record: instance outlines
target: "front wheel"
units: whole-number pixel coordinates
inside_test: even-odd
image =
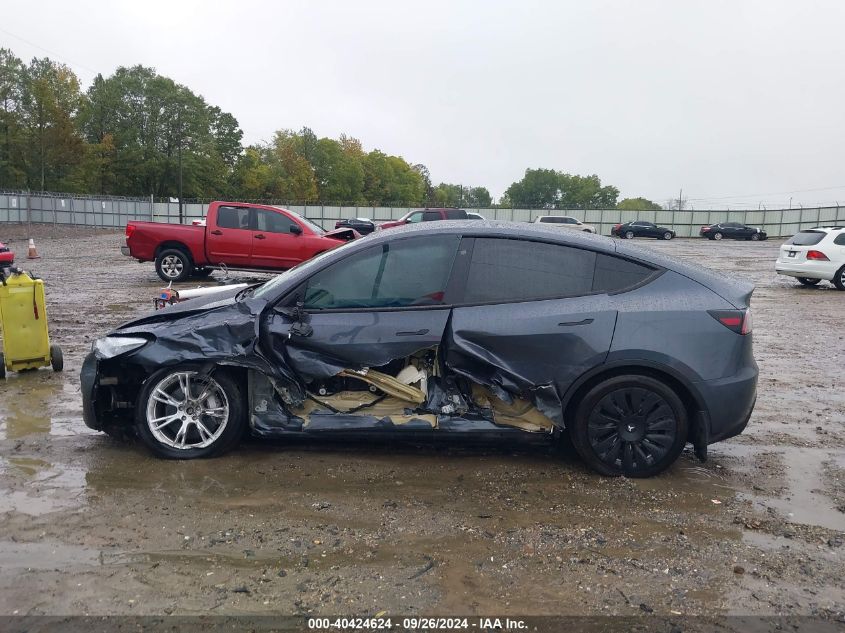
[[[647,376],[625,375],[608,379],[593,387],[583,398],[577,408],[574,421],[570,431],[575,448],[586,463],[600,474],[611,476],[649,477],[660,473],[676,461],[686,442],[688,431],[688,421],[685,407],[676,393],[663,382]]]
[[[845,265],[836,272],[832,281],[834,285],[837,289],[841,291],[845,291]]]
[[[759,241],[760,239],[760,235],[757,233],[755,233],[751,235],[750,238],[752,241]]]
[[[667,231],[666,233],[665,231],[662,237],[663,240],[670,240],[673,238],[673,234],[671,232]]]
[[[624,237],[627,239],[633,239],[634,237],[634,233],[631,231],[627,231],[626,233],[625,231]]]
[[[802,277],[796,277],[797,281],[801,284],[805,286],[815,286],[819,284],[821,280],[817,279]]]
[[[190,258],[183,250],[174,248],[162,250],[155,259],[156,272],[161,279],[166,282],[179,282],[184,281],[192,275],[193,267]]]
[[[216,456],[232,448],[241,440],[246,428],[242,390],[236,381],[226,372],[218,368],[209,374],[202,374],[189,366],[164,369],[152,375],[145,383],[136,406],[136,427],[139,437],[158,456],[171,459],[189,459]]]

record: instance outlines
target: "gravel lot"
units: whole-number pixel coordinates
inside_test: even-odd
[[[237,452],[215,460],[187,462],[157,461],[138,443],[121,443],[87,430],[81,419],[78,372],[92,340],[128,318],[149,311],[160,283],[151,264],[142,265],[118,254],[123,234],[83,229],[0,225],[0,234],[23,258],[31,231],[43,259],[25,264],[46,280],[52,339],[65,349],[65,371],[12,374],[0,387],[0,614],[350,614],[639,615],[812,615],[835,622],[845,617],[845,294],[826,284],[811,290],[774,275],[773,264],[780,242],[640,241],[646,246],[746,278],[757,285],[753,300],[756,356],[761,370],[757,407],[745,434],[712,447],[710,460],[702,465],[687,452],[669,472],[650,480],[607,479],[587,471],[574,456],[547,448],[502,447],[245,443]]]

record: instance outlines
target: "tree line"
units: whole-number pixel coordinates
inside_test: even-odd
[[[186,87],[143,66],[120,67],[109,77],[98,74],[86,91],[70,67],[46,58],[34,58],[28,65],[8,50],[0,48],[0,189],[47,191],[100,195],[175,197],[181,192],[184,199],[280,200],[285,202],[388,206],[418,206],[489,207],[495,205],[487,187],[447,183],[433,184],[427,167],[375,149],[367,151],[358,139],[344,135],[336,139],[318,137],[310,128],[278,130],[269,142],[243,146],[243,133],[236,118]],[[602,183],[597,175],[581,176],[543,168],[526,170],[522,178],[510,185],[497,206],[560,209],[605,208],[660,209],[659,205],[640,197],[618,201],[619,189]]]

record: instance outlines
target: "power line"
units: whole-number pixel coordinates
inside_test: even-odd
[[[95,70],[94,70],[87,66],[70,60],[59,54],[11,32],[0,27],[0,31],[29,45],[45,52],[51,55],[57,60],[72,66],[76,66],[96,75],[100,72]]]
[[[688,198],[689,201],[695,201],[728,200],[738,198],[747,198],[764,197],[780,195],[834,190],[845,189],[845,185],[841,186],[836,186],[797,190],[776,192],[734,195],[730,196],[709,197],[695,198]]]

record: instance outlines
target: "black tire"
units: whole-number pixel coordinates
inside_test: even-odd
[[[721,232],[718,232],[714,233],[711,239],[716,240],[720,240],[723,238],[723,234]]]
[[[613,476],[624,475],[637,478],[650,477],[660,473],[676,461],[687,441],[688,429],[688,418],[686,410],[679,396],[665,383],[652,377],[637,375],[624,375],[610,378],[591,388],[578,404],[570,431],[575,448],[587,465],[602,475]]]
[[[757,233],[755,233],[750,236],[750,240],[753,241],[759,241],[760,239],[760,235]]]
[[[815,286],[819,284],[821,280],[819,279],[815,279],[803,277],[797,277],[798,282],[802,285],[807,286]]]
[[[191,274],[191,278],[201,279],[208,278],[214,271],[210,268],[194,268]]]
[[[836,272],[832,281],[833,285],[840,291],[845,291],[845,265]]]
[[[156,272],[161,279],[166,282],[181,282],[187,280],[191,275],[193,271],[193,265],[189,256],[184,250],[177,248],[168,248],[161,251],[157,256],[155,262]]]
[[[197,367],[182,365],[163,369],[150,376],[144,383],[135,408],[135,428],[138,435],[151,451],[160,457],[170,459],[192,459],[218,456],[235,447],[242,440],[247,428],[243,390],[236,380],[225,369],[217,368],[208,377],[208,381],[197,372]],[[177,374],[189,374],[203,392],[199,394],[192,393],[198,400],[185,399],[186,408],[180,409],[161,400],[154,400],[155,405],[150,402],[154,391],[159,388],[168,389],[167,382],[177,378],[176,392],[184,396]],[[210,435],[208,439],[214,438],[207,445],[182,448],[171,445],[177,443],[182,427],[187,429],[185,436],[193,443],[199,444],[205,441],[200,431],[200,425],[195,423],[192,430],[189,418],[192,412],[191,407],[197,406],[203,411],[227,409],[227,415],[215,426],[211,414],[201,413],[195,414]],[[151,419],[160,421],[166,418],[176,417],[172,423],[162,424],[157,430],[164,428],[157,438],[148,420],[148,406],[153,406],[152,414],[164,413],[163,417]],[[199,400],[205,392],[205,386],[213,383],[212,392],[203,402],[218,406],[204,407]],[[159,437],[166,437],[171,444],[162,441]],[[218,387],[224,396],[218,396]],[[189,384],[188,391],[193,391]]]
[[[663,232],[662,239],[667,241],[672,239],[675,236],[669,231]]]
[[[5,379],[6,375],[5,357],[3,353],[1,351],[0,354],[0,380]]]
[[[61,372],[63,369],[63,354],[61,348],[57,345],[54,344],[50,346],[50,356],[52,369],[56,372]]]
[[[631,231],[626,231],[624,234],[625,239],[633,239],[634,237],[634,233]]]

